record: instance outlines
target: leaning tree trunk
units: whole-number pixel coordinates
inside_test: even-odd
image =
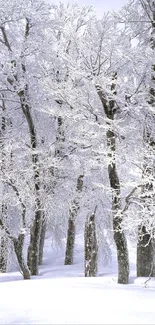
[[[0,221],[0,226],[3,231],[5,231],[5,232],[8,237],[13,243],[14,249],[20,269],[22,273],[24,279],[30,279],[30,273],[29,269],[26,264],[24,260],[23,253],[24,244],[25,234],[23,233],[19,234],[18,238],[16,238],[13,236],[11,234],[8,228],[7,228],[1,218]],[[25,215],[25,207],[24,209],[21,213]],[[20,203],[22,203],[21,199],[19,199]],[[17,192],[16,194],[18,195]]]
[[[108,153],[108,158],[109,156],[111,162],[109,163],[108,167],[108,171],[110,184],[112,191],[112,207],[113,221],[114,239],[116,246],[117,250],[118,272],[118,283],[127,284],[128,284],[129,278],[129,261],[127,243],[124,232],[121,227],[122,218],[123,218],[121,205],[120,192],[120,185],[116,167],[116,163],[114,159],[115,151],[115,136],[114,131],[108,129],[107,134],[107,144],[109,152]]]
[[[153,132],[154,128],[155,119],[153,109],[155,110],[155,64],[153,64],[151,71],[151,85],[149,91],[149,95],[148,104],[151,108],[150,111],[147,110],[144,129],[144,137],[143,135],[144,144],[148,153],[148,158],[147,153],[144,157],[143,176],[143,181],[146,181],[144,186],[142,190],[142,197],[144,204],[145,209],[150,210],[150,202],[154,204],[154,194],[152,197],[152,193],[154,192],[153,180],[155,176],[154,155],[155,157],[155,133]],[[146,228],[145,224],[141,224],[138,228],[137,258],[137,277],[144,277],[155,276],[155,262],[154,258],[155,254],[155,244],[151,234]],[[145,10],[150,13],[151,33],[150,42],[150,46],[155,56],[155,1],[149,1],[145,6]]]
[[[33,224],[30,235],[30,243],[28,251],[28,265],[30,266],[30,270],[32,275],[38,275],[39,257],[39,253],[40,239],[42,224],[43,213],[42,212],[43,210],[41,202],[40,193],[40,180],[39,161],[39,157],[36,152],[37,148],[37,139],[36,132],[32,116],[30,103],[29,92],[29,88],[27,83],[22,91],[21,89],[18,93],[22,110],[27,122],[29,130],[32,155],[33,174],[34,178],[35,200],[35,212]],[[26,40],[29,35],[30,25],[28,19],[26,19],[25,38]],[[25,78],[26,68],[25,64],[26,63],[22,62],[22,69],[24,78]]]
[[[99,85],[96,85],[96,89],[104,110],[107,120],[107,128],[106,137],[107,141],[108,171],[109,180],[112,193],[112,207],[113,223],[114,239],[116,246],[117,250],[118,272],[118,283],[127,284],[129,280],[129,261],[127,243],[124,232],[121,227],[122,219],[123,217],[121,205],[120,190],[120,184],[118,175],[117,171],[116,160],[116,137],[114,129],[114,124],[115,114],[117,110],[115,102],[114,96],[116,96],[116,90],[117,74],[115,73],[113,77],[111,88],[111,96],[110,100],[108,96]]]
[[[26,279],[30,279],[30,272],[26,264],[25,263],[23,255],[24,240],[25,236],[24,234],[20,234],[18,237],[18,239],[14,238],[13,240],[14,248],[17,258],[19,265],[20,268],[23,275],[23,278]]]
[[[72,205],[70,209],[69,210],[69,217],[68,222],[67,239],[65,256],[65,265],[69,265],[73,264],[74,255],[75,237],[75,226],[76,218],[79,208],[79,195],[82,191],[83,187],[83,175],[80,175],[78,178],[77,182],[76,191],[76,196],[72,203]]]
[[[17,94],[19,95],[22,109],[27,121],[29,129],[30,135],[32,154],[32,160],[34,176],[35,199],[35,214],[32,229],[31,227],[30,240],[30,245],[28,251],[28,265],[30,266],[31,274],[33,275],[37,275],[38,273],[39,257],[39,251],[40,239],[42,224],[42,215],[43,217],[42,208],[40,194],[40,183],[39,162],[39,158],[37,153],[35,153],[35,152],[37,148],[37,140],[36,133],[33,120],[32,118],[30,106],[28,104],[28,98],[27,91],[26,89]]]
[[[88,217],[85,224],[84,242],[85,248],[85,277],[95,277],[97,273],[97,266],[98,248],[96,235],[95,218],[95,210],[94,213],[89,216]]]

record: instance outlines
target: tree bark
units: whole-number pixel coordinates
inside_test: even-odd
[[[108,166],[108,172],[110,184],[112,191],[112,207],[113,221],[114,239],[116,246],[117,250],[118,272],[118,283],[127,284],[128,284],[129,278],[129,261],[127,243],[124,232],[121,228],[121,224],[123,216],[122,213],[120,194],[120,185],[116,167],[115,157],[114,159],[116,148],[116,142],[115,135],[114,131],[108,129],[107,134],[107,146],[109,151],[108,153],[108,157],[110,160],[110,162]]]
[[[104,110],[104,112],[107,118],[107,128],[106,137],[107,141],[108,173],[109,179],[112,195],[112,207],[113,223],[114,239],[116,246],[117,250],[118,272],[118,283],[127,284],[129,280],[129,261],[127,243],[124,232],[121,227],[121,224],[123,216],[121,205],[120,190],[120,184],[118,175],[117,171],[116,160],[116,137],[114,129],[114,124],[115,114],[117,110],[115,101],[114,96],[116,95],[116,91],[117,73],[115,73],[112,78],[111,91],[111,98],[107,95],[99,85],[96,85],[96,89]]]
[[[34,175],[35,198],[35,214],[34,218],[33,227],[31,228],[30,239],[30,245],[28,251],[28,256],[29,258],[28,263],[30,267],[31,273],[33,275],[38,275],[39,255],[40,237],[41,233],[43,213],[41,212],[43,211],[41,202],[40,193],[40,182],[39,161],[39,157],[37,153],[36,154],[37,146],[37,139],[36,132],[31,112],[29,93],[29,88],[27,84],[26,84],[24,89],[18,92],[18,95],[20,99],[21,107],[27,121],[29,129],[31,146],[32,152],[32,160]],[[28,37],[30,28],[29,21],[30,20],[26,19],[25,39]],[[23,75],[25,75],[26,69],[25,64],[23,61],[22,66]]]
[[[2,155],[2,159],[1,170],[4,175],[5,173],[6,158],[4,141],[6,129],[7,122],[6,124],[6,107],[4,97],[5,97],[3,93],[1,94],[2,100],[1,98],[2,103],[1,108],[2,106],[2,116],[1,123],[0,142],[0,147]],[[0,272],[5,273],[7,269],[8,249],[8,239],[6,235],[7,234],[2,234],[0,240]],[[3,221],[7,219],[7,206],[4,202],[3,197],[4,199],[5,190],[6,189],[2,187],[2,198],[1,213],[1,217]]]
[[[42,219],[41,221],[42,216],[41,211],[36,211],[35,213],[35,217],[32,228],[31,227],[30,239],[30,243],[28,249],[28,260],[27,262],[31,272],[31,275],[38,275],[39,257],[40,236],[41,235]]]
[[[30,272],[26,264],[25,263],[23,255],[24,238],[25,236],[24,234],[20,234],[17,239],[14,238],[13,240],[14,248],[17,258],[21,271],[23,275],[23,278],[26,279],[30,279]]]
[[[85,244],[85,277],[95,277],[97,273],[97,267],[98,249],[97,240],[96,236],[95,217],[95,212],[89,216],[88,217],[85,224],[84,242]]]
[[[30,279],[30,272],[27,266],[24,261],[23,252],[24,244],[25,234],[23,233],[19,234],[18,238],[16,238],[13,236],[11,234],[9,230],[5,225],[2,220],[1,218],[0,220],[0,226],[5,232],[9,239],[13,242],[15,253],[16,254],[20,269],[21,269],[23,276],[24,279]],[[25,214],[25,210],[23,210],[24,215]]]
[[[39,252],[39,265],[42,265],[43,258],[44,246],[46,231],[47,226],[45,218],[43,218],[42,223],[41,233],[40,237]]]
[[[147,230],[146,226],[142,223],[138,228],[138,232],[137,253],[137,277],[146,277],[155,276],[155,259],[154,261],[155,253],[155,245],[153,237],[152,239],[152,234]],[[150,201],[149,203],[150,199],[152,204],[152,199],[154,202],[154,198],[151,197],[150,191],[153,192],[153,185],[152,183],[148,183],[143,187],[142,194],[142,199],[145,209],[144,214],[147,209],[149,213],[150,211]],[[150,168],[145,169],[145,167],[143,173],[143,178],[147,177],[146,178],[146,180],[148,180],[147,176],[152,177],[153,175]],[[149,171],[149,176],[148,174]]]
[[[78,178],[77,182],[76,191],[77,194],[75,198],[72,203],[72,205],[69,211],[68,227],[67,234],[67,239],[65,256],[65,260],[64,264],[66,265],[70,265],[73,264],[74,255],[75,237],[75,232],[76,234],[75,227],[76,218],[79,208],[79,203],[78,194],[82,192],[83,186],[83,175],[80,175]]]
[[[40,194],[40,182],[39,161],[39,157],[37,153],[36,154],[37,146],[37,139],[36,132],[31,112],[31,108],[29,104],[28,103],[30,102],[28,92],[28,86],[26,85],[24,90],[21,90],[18,94],[23,112],[27,121],[29,129],[31,146],[32,152],[32,162],[34,179],[35,197],[35,212],[33,224],[30,235],[30,245],[28,250],[29,252],[28,257],[29,255],[28,265],[30,266],[31,274],[33,275],[38,275],[39,256],[40,234],[41,236],[42,219],[43,215]]]
[[[65,261],[65,265],[72,265],[73,263],[74,254],[75,238],[75,220],[71,217],[69,217],[68,223],[67,240],[66,246]]]
[[[137,277],[148,277],[155,276],[154,271],[154,253],[155,255],[154,248],[154,244],[151,238],[150,239],[150,235],[147,231],[145,226],[142,226],[140,230],[139,228],[139,236],[137,246]]]
[[[8,239],[6,235],[7,234],[2,234],[0,240],[0,272],[5,273],[6,273],[7,269],[8,252]]]

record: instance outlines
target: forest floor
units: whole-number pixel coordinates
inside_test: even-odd
[[[131,272],[130,279],[130,284],[126,285],[117,284],[117,265],[115,255],[111,267],[107,267],[99,266],[98,278],[85,278],[83,264],[83,244],[81,236],[77,236],[75,255],[75,263],[71,266],[64,266],[64,248],[55,250],[51,248],[51,241],[49,237],[45,244],[45,256],[43,264],[40,268],[40,274],[30,280],[22,280],[22,275],[18,272],[9,272],[5,274],[0,274],[0,324],[46,324],[128,324],[155,324],[155,279],[137,278],[135,276],[135,257],[134,250],[130,249]]]

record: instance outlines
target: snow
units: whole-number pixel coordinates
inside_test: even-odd
[[[106,268],[100,265],[99,276],[95,278],[84,278],[83,273],[83,246],[81,236],[78,236],[77,240],[75,264],[71,266],[63,266],[64,254],[64,249],[56,250],[51,250],[50,238],[46,240],[45,255],[44,263],[41,267],[39,276],[34,277],[30,280],[22,280],[22,275],[18,272],[12,272],[0,275],[0,284],[1,288],[0,303],[0,324],[155,324],[155,279],[150,280],[143,278],[135,278],[134,274],[135,270],[134,262],[131,265],[131,276],[129,285],[123,285],[117,284],[117,274],[115,258],[112,267]],[[134,259],[134,254],[130,260]]]

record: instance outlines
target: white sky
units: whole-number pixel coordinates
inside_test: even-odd
[[[84,5],[93,6],[99,15],[100,13],[101,17],[103,12],[110,10],[109,11],[114,9],[115,10],[119,10],[123,5],[127,4],[128,0],[60,0],[62,1],[56,0],[47,0],[53,3],[60,3],[58,2],[67,3],[75,3],[75,2],[81,5]]]

